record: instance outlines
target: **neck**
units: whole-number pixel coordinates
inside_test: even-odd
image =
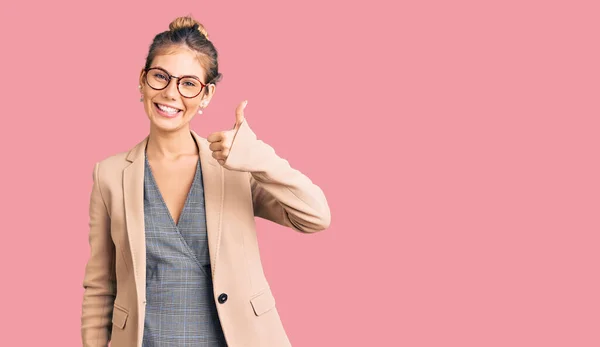
[[[164,132],[151,127],[148,141],[146,149],[147,155],[149,159],[159,159],[175,160],[185,156],[198,156],[198,148],[188,126],[173,132]]]

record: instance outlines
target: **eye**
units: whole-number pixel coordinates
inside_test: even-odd
[[[186,80],[181,83],[186,87],[195,87],[197,86],[197,82],[190,80]]]
[[[167,80],[168,78],[165,74],[158,72],[154,73],[154,78],[162,80]]]

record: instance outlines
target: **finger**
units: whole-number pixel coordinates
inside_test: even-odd
[[[246,99],[245,101],[241,102],[236,109],[236,121],[234,127],[234,129],[238,129],[243,122],[244,122],[245,118],[244,114],[244,110],[248,102]]]
[[[227,159],[228,151],[215,151],[213,152],[212,153],[212,157],[218,160],[223,160]]]
[[[224,136],[223,132],[217,132],[210,134],[207,138],[208,142],[212,143],[220,141],[224,139]]]
[[[229,130],[221,132],[222,138],[218,141],[210,142],[210,146],[209,146],[211,150],[218,150],[229,149],[231,146],[232,139],[233,139],[235,135],[235,131],[233,130]]]
[[[221,141],[217,141],[219,142],[214,142],[209,145],[209,149],[212,151],[219,151],[223,149],[224,149],[223,142]]]

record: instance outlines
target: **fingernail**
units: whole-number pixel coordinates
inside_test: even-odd
[[[247,105],[248,101],[249,100],[245,100],[244,105],[244,106]]]

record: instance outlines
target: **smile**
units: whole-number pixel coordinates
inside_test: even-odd
[[[179,115],[180,111],[181,113],[182,111],[176,108],[171,107],[164,105],[156,103],[154,103],[154,105],[159,114],[165,117],[169,118],[173,118]]]

